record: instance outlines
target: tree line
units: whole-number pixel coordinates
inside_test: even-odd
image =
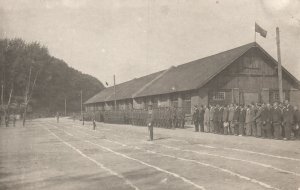
[[[103,84],[96,78],[86,74],[84,74],[68,66],[66,62],[50,55],[48,49],[44,46],[37,42],[28,43],[23,40],[18,38],[19,39],[0,39],[0,58],[1,102],[0,110],[2,114],[15,113],[23,115],[27,111],[43,115],[47,115],[59,112],[64,112],[65,106],[65,99],[67,102],[67,112],[76,112],[80,111],[80,92],[82,89],[83,95],[83,102],[104,88]]]

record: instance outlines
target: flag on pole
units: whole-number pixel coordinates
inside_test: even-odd
[[[256,23],[255,24],[255,32],[259,33],[262,37],[266,38],[267,35],[267,31],[265,30],[260,26]]]

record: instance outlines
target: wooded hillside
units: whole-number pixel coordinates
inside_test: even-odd
[[[31,43],[27,43],[21,39],[2,39],[0,42],[0,76],[1,86],[0,90],[2,94],[2,85],[3,87],[3,104],[1,99],[1,105],[7,104],[12,89],[11,103],[16,111],[16,107],[20,108],[24,101],[24,97],[28,84],[29,74],[31,69],[31,80],[32,82],[37,75],[36,85],[31,84],[28,88],[33,89],[32,94],[32,99],[29,104],[33,112],[38,112],[53,113],[57,111],[64,112],[65,97],[67,101],[67,112],[80,111],[80,92],[82,89],[83,95],[83,102],[103,89],[104,87],[102,83],[94,77],[80,72],[68,66],[64,61],[49,55],[48,49],[37,42]]]

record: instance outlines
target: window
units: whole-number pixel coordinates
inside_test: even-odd
[[[244,68],[249,69],[258,69],[259,67],[259,63],[260,65],[261,60],[253,58],[247,57],[245,57],[244,60],[244,65],[243,63]]]
[[[279,92],[274,92],[273,95],[273,100],[276,101],[280,101],[280,99]]]
[[[225,92],[214,92],[213,96],[213,100],[219,101],[224,100],[225,100]]]
[[[189,114],[191,114],[191,94],[184,94],[183,97],[183,109],[184,113]]]

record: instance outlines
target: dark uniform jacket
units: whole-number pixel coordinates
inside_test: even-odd
[[[261,113],[261,121],[264,123],[270,123],[272,121],[272,117],[271,110],[270,108],[264,108]]]
[[[222,122],[223,120],[223,109],[224,111],[223,107],[220,107],[218,113],[218,118],[217,118],[219,122]]]
[[[199,109],[195,109],[193,115],[193,121],[195,122],[199,122]]]
[[[229,110],[226,106],[223,110],[222,120],[223,122],[227,122],[228,120]]]
[[[215,108],[214,110],[213,121],[216,122],[218,121],[219,115],[219,111],[220,113],[219,108]]]
[[[204,112],[205,112],[204,108],[201,108],[199,111],[199,121],[202,122],[204,121]]]
[[[228,120],[229,122],[233,121],[234,109],[233,107],[230,107],[228,111],[229,111],[228,114]]]
[[[235,121],[235,122],[239,121],[240,108],[236,107],[235,109],[234,107],[233,117],[233,121]]]
[[[289,105],[283,109],[283,113],[282,115],[283,119],[283,123],[288,123],[292,124],[293,122],[294,117],[293,119],[294,114],[293,111],[293,107],[290,105]]]
[[[280,124],[282,121],[282,112],[280,108],[278,107],[274,108],[272,110],[272,122],[275,124]]]
[[[241,123],[245,123],[246,115],[246,109],[245,108],[241,108],[239,114],[238,121]]]
[[[294,113],[294,122],[299,125],[300,125],[300,111],[299,110],[295,110]]]
[[[263,113],[264,109],[265,108],[261,107],[259,109],[258,107],[255,118],[256,122],[259,122],[257,123],[262,122],[262,116],[261,118],[262,114],[262,111]]]

